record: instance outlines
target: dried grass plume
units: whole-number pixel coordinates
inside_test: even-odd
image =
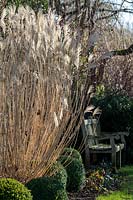
[[[24,182],[47,173],[48,169],[58,157],[63,148],[69,140],[72,128],[68,127],[68,128],[64,135],[63,131],[67,124],[73,111],[71,102],[72,66],[76,64],[78,69],[79,48],[74,44],[76,40],[70,36],[68,26],[61,27],[59,24],[59,20],[57,20],[52,12],[50,12],[46,15],[44,15],[40,12],[36,15],[34,11],[28,7],[19,7],[17,13],[15,7],[10,7],[8,10],[4,9],[1,16],[0,22],[3,32],[3,36],[0,42],[0,126],[0,172],[1,176],[12,177]],[[69,126],[74,126],[73,123],[69,123]],[[75,120],[75,116],[73,112],[73,121]]]

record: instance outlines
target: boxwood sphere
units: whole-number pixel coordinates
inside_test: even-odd
[[[55,172],[55,174],[54,175],[50,177],[46,177],[46,176],[40,178],[34,179],[27,183],[26,186],[30,189],[33,196],[33,200],[68,200],[67,194],[66,191],[66,187],[67,175],[66,171],[63,166],[59,163],[57,163],[52,166],[51,170],[54,170]]]
[[[86,179],[85,174],[85,170],[80,153],[76,150],[71,148],[66,148],[64,151],[64,152],[59,159],[61,163],[62,163],[65,168],[67,172],[67,190],[71,192],[74,191],[79,191],[85,184]]]
[[[59,182],[63,189],[66,189],[67,178],[67,174],[66,170],[63,165],[59,162],[57,162],[52,166],[50,171],[53,172],[53,176],[51,178],[57,182]]]
[[[32,200],[32,196],[30,192],[23,184],[18,181],[14,179],[8,178],[0,178],[0,200]]]
[[[71,157],[82,161],[82,159],[81,154],[78,152],[79,151],[73,148],[65,148],[62,154],[62,156]]]

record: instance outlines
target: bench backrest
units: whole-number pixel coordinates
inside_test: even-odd
[[[89,135],[88,139],[89,137],[88,142],[89,146],[95,145],[98,144],[98,139],[97,141],[96,136],[100,136],[100,125],[97,119],[95,119],[89,118],[91,119],[86,119],[84,120],[85,128],[86,131],[85,131],[87,135],[88,137]]]

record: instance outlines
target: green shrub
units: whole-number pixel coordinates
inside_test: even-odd
[[[102,114],[100,118],[100,120],[101,130],[107,132],[127,131],[128,128],[130,132],[130,133],[129,137],[126,138],[127,144],[127,154],[126,159],[129,163],[133,162],[133,153],[132,149],[133,137],[133,98],[127,96],[120,93],[114,93],[111,91],[105,91],[103,92],[97,92],[97,94],[95,98],[93,98],[93,102],[92,102],[97,108],[97,106],[101,108],[102,110]]]
[[[80,154],[76,149],[72,148],[65,148],[62,154],[62,156],[70,157],[69,156],[72,158],[75,158],[82,161],[82,158]]]
[[[68,200],[66,192],[62,187],[62,183],[61,185],[59,181],[57,181],[51,177],[43,177],[35,179],[34,179],[27,183],[26,186],[30,189],[33,196],[33,200],[58,200],[56,199],[61,200]]]
[[[25,5],[24,6],[28,5],[29,6],[36,11],[39,11],[37,10],[42,9],[45,13],[48,9],[48,0],[7,0],[7,5],[14,5],[18,7],[21,5]]]
[[[9,178],[0,178],[0,200],[32,200],[32,197],[30,191],[21,183],[16,180]]]
[[[57,163],[53,165],[51,169],[51,173],[53,170],[54,174],[55,175],[48,177],[43,177],[31,180],[31,181],[26,184],[26,186],[30,189],[33,196],[33,200],[68,200],[67,194],[66,191],[66,187],[67,175],[66,171],[63,166],[59,163]]]
[[[54,174],[53,175],[51,178],[54,180],[56,181],[54,182],[58,182],[62,185],[63,189],[66,189],[67,178],[67,174],[66,170],[63,165],[59,162],[57,162],[52,166],[51,171],[52,173],[52,170]]]
[[[68,177],[67,180],[67,190],[70,191],[79,191],[84,186],[86,178],[85,177],[85,171],[84,166],[82,162],[82,160],[79,160],[75,158],[68,157],[62,156],[60,160],[61,160],[61,161],[64,165],[65,168],[67,172]]]
[[[105,93],[99,94],[93,99],[93,104],[96,106],[100,107],[102,110],[102,114],[100,118],[101,126],[102,130],[105,131],[124,131],[129,127],[132,131],[133,129],[133,122],[132,124],[133,118],[133,99],[130,97],[126,96],[122,94],[115,94],[110,91],[106,91]]]

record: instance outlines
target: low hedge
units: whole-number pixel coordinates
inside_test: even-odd
[[[32,200],[32,196],[30,192],[23,184],[18,181],[14,179],[8,178],[0,178],[0,200]]]

